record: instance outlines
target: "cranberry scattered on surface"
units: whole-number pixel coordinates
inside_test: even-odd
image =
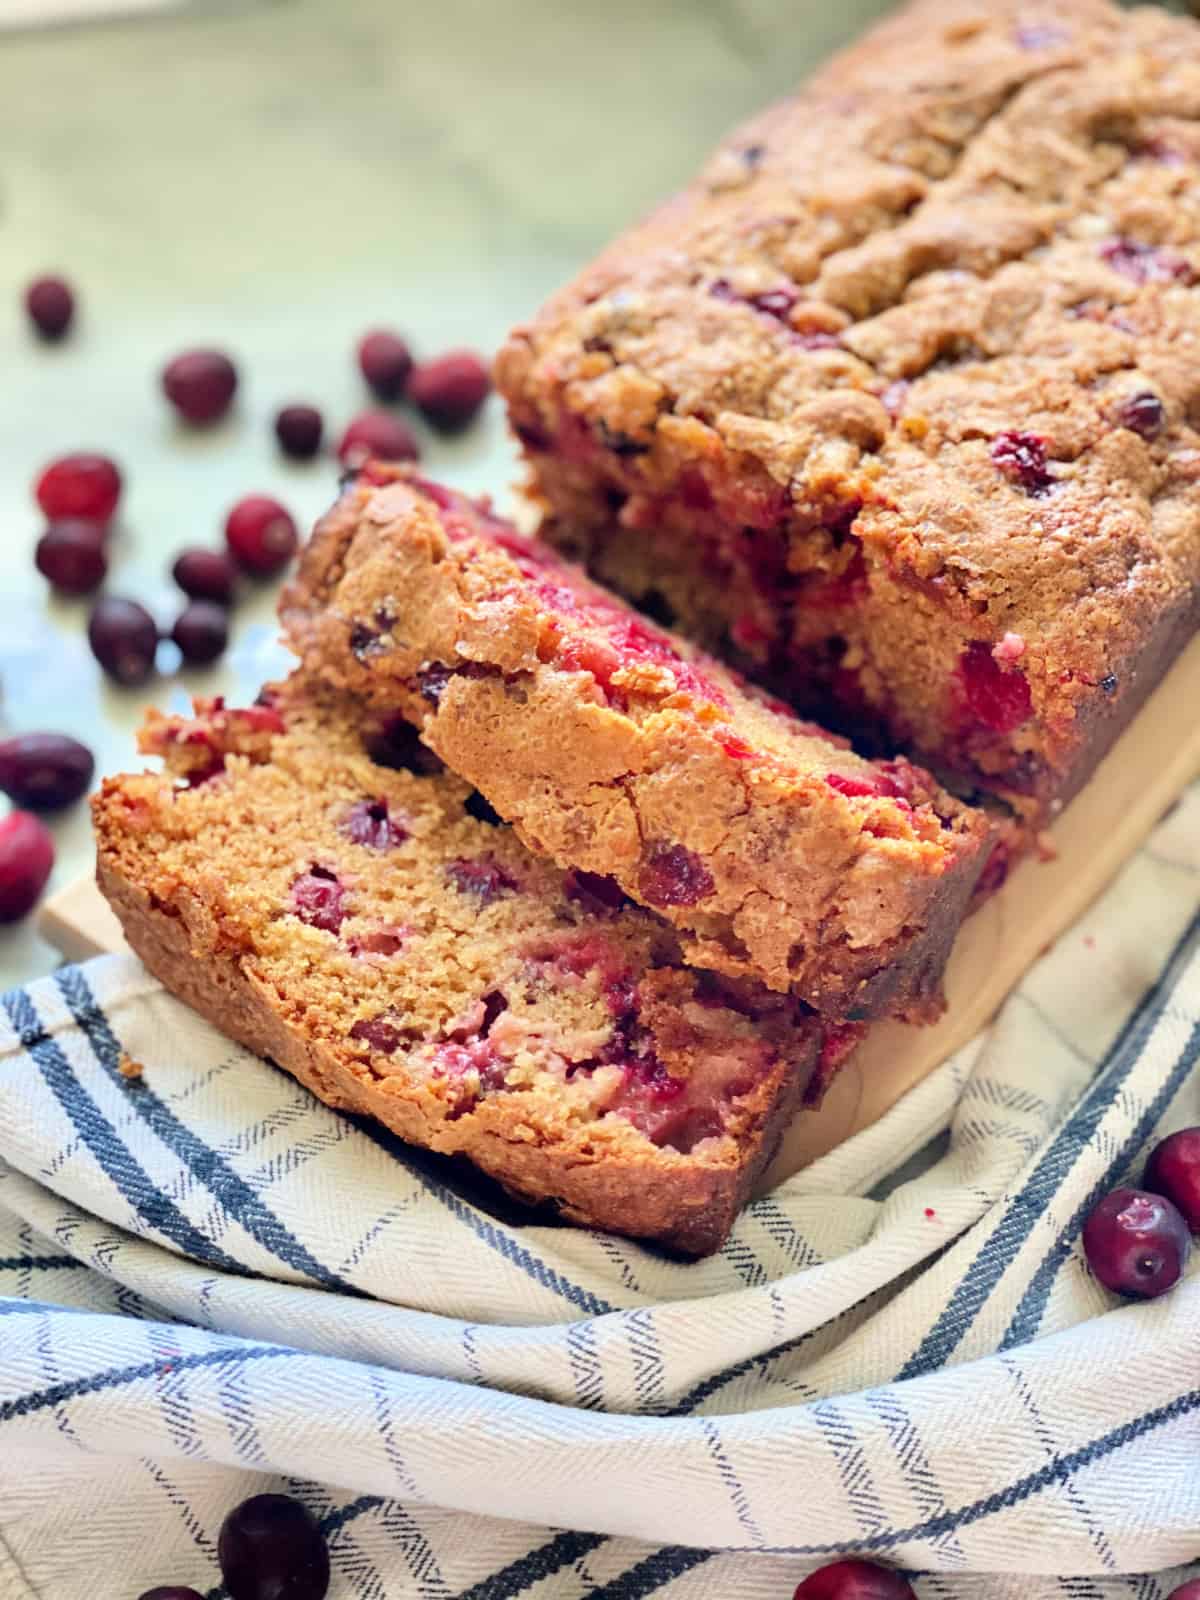
[[[161,381],[165,395],[181,416],[192,425],[206,425],[214,423],[226,414],[232,402],[238,383],[237,371],[231,360],[221,352],[209,349],[196,349],[181,354],[172,359],[163,370]]]
[[[173,627],[171,636],[186,663],[197,665],[209,664],[223,653],[228,643],[228,614],[223,607],[209,600],[192,600],[181,612]]]
[[[413,368],[413,359],[407,343],[398,335],[388,330],[378,329],[369,332],[360,341],[357,352],[360,370],[376,398],[385,403],[393,402],[401,397]]]
[[[58,590],[65,594],[76,595],[91,593],[100,586],[107,572],[104,529],[97,523],[67,518],[52,522],[41,536],[35,550],[35,564],[39,572]]]
[[[710,873],[700,858],[680,844],[658,842],[647,844],[639,874],[638,887],[643,898],[652,906],[693,905],[713,892],[714,883]]]
[[[137,602],[113,596],[102,596],[94,605],[88,622],[88,640],[94,656],[110,677],[126,687],[144,683],[153,672],[158,641],[158,629],[151,614]]]
[[[1153,1193],[1164,1196],[1176,1207],[1193,1233],[1200,1233],[1200,1125],[1180,1130],[1160,1142],[1151,1153],[1143,1178],[1143,1186]]]
[[[337,933],[346,914],[344,889],[334,872],[315,864],[309,872],[300,874],[293,882],[291,888],[292,909],[302,922],[331,933]]]
[[[232,1600],[324,1600],[330,1583],[330,1562],[325,1539],[313,1517],[296,1498],[279,1494],[261,1494],[244,1501],[226,1516],[218,1538],[218,1558],[225,1586]]]
[[[229,512],[225,527],[226,540],[232,556],[243,569],[256,576],[266,577],[281,571],[295,555],[299,541],[295,522],[284,506],[272,498],[262,495],[249,495],[240,500]]]
[[[1012,732],[1030,717],[1033,707],[1028,681],[1021,670],[1006,668],[995,659],[991,648],[985,641],[972,641],[960,659],[958,669],[959,681],[966,709],[975,722],[996,733],[1005,734]]]
[[[1038,435],[1016,431],[1008,431],[996,435],[991,446],[991,458],[996,467],[1033,498],[1045,495],[1056,480],[1047,467],[1046,440]]]
[[[94,759],[90,750],[78,740],[64,734],[35,732],[12,737],[0,742],[0,787],[18,807],[31,811],[57,810],[73,803],[87,790],[94,772]]]
[[[339,823],[339,831],[348,839],[367,848],[382,851],[400,844],[409,837],[409,830],[400,819],[390,816],[387,800],[363,800],[350,807]]]
[[[105,526],[111,521],[120,497],[122,482],[119,471],[112,459],[92,453],[80,452],[58,458],[44,469],[35,484],[35,498],[48,519],[81,519]]]
[[[916,1600],[915,1593],[903,1573],[866,1560],[852,1558],[835,1562],[819,1569],[802,1581],[795,1591],[795,1600]]]
[[[1152,440],[1161,430],[1165,421],[1165,409],[1160,398],[1152,392],[1146,391],[1131,396],[1120,407],[1117,416],[1120,425],[1136,433],[1146,440]]]
[[[0,821],[0,924],[14,922],[26,916],[39,899],[53,868],[55,856],[53,839],[43,823],[36,817],[25,811],[14,811]]]
[[[56,341],[66,334],[74,317],[75,297],[70,285],[63,278],[48,274],[35,280],[26,289],[25,303],[28,314],[38,335],[46,341]]]
[[[1110,1290],[1129,1297],[1154,1298],[1175,1286],[1187,1263],[1191,1242],[1186,1222],[1174,1205],[1162,1196],[1124,1186],[1109,1193],[1092,1210],[1083,1226],[1082,1241],[1087,1261],[1095,1277]]]
[[[491,382],[487,366],[476,353],[466,350],[456,350],[418,366],[408,382],[408,396],[432,426],[444,432],[456,432],[466,427],[476,416],[490,392]]]
[[[284,407],[277,412],[274,423],[274,431],[280,447],[285,455],[294,460],[310,460],[316,456],[320,448],[324,426],[322,413],[313,406],[298,404]]]
[[[337,453],[340,461],[347,467],[357,468],[373,457],[388,461],[419,459],[420,451],[416,438],[406,424],[389,413],[380,411],[364,411],[353,419],[342,436]]]
[[[229,557],[224,553],[202,547],[188,547],[178,555],[171,569],[172,577],[181,590],[192,599],[207,600],[226,607],[233,602],[236,580],[236,570]]]

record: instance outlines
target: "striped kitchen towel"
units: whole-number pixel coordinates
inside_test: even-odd
[[[1078,1246],[1081,1222],[1097,1195],[1132,1176],[1157,1137],[1200,1119],[1200,792],[1191,792],[1087,917],[1032,970],[990,1029],[869,1129],[749,1208],[719,1256],[687,1266],[620,1239],[531,1223],[451,1167],[318,1104],[289,1079],[223,1040],[124,957],[101,960],[7,995],[0,1011],[0,1600],[130,1600],[152,1584],[186,1583],[217,1600],[216,1534],[225,1511],[245,1495],[279,1486],[306,1499],[330,1536],[334,1600],[786,1599],[803,1573],[841,1552],[862,1552],[916,1571],[923,1598],[1157,1600],[1200,1560],[1200,1272],[1155,1303],[1120,1306],[1091,1279]],[[899,1174],[889,1153],[924,1145]]]

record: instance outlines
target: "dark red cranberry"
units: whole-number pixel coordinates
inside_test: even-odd
[[[300,874],[291,884],[291,901],[294,912],[304,923],[331,933],[337,933],[347,913],[345,905],[345,891],[335,873],[326,868],[314,864],[310,871]]]
[[[1032,699],[1028,682],[1021,670],[1004,668],[994,660],[991,646],[983,641],[973,641],[960,658],[958,671],[966,709],[974,721],[986,728],[1001,734],[1011,733],[1032,715]]]
[[[137,1600],[204,1600],[199,1592],[192,1588],[184,1586],[169,1585],[156,1587],[143,1593]]]
[[[1117,415],[1118,424],[1149,440],[1157,436],[1165,423],[1165,409],[1160,398],[1152,392],[1145,391],[1129,397],[1121,406]]]
[[[238,501],[228,514],[225,526],[225,535],[230,552],[237,563],[251,575],[263,577],[270,576],[282,570],[294,556],[299,543],[296,525],[286,508],[273,498],[263,495],[249,495]]]
[[[1165,1197],[1177,1208],[1193,1233],[1200,1233],[1200,1125],[1180,1130],[1160,1142],[1152,1152],[1144,1172],[1143,1185],[1147,1190]]]
[[[113,596],[102,596],[94,605],[88,622],[88,640],[94,656],[110,677],[126,687],[144,683],[153,673],[158,642],[158,629],[151,614],[138,602]]]
[[[47,275],[37,279],[28,286],[25,296],[26,309],[36,331],[44,340],[54,341],[64,337],[73,319],[75,308],[75,296],[69,284],[59,276]]]
[[[297,404],[284,407],[277,412],[274,423],[275,435],[283,453],[291,459],[300,460],[310,460],[316,456],[320,448],[324,427],[323,417],[319,410],[309,405]]]
[[[1107,240],[1100,248],[1100,255],[1114,270],[1138,284],[1179,282],[1187,285],[1195,281],[1195,274],[1187,261],[1173,250],[1122,237]]]
[[[363,376],[376,398],[385,403],[394,402],[402,396],[413,368],[413,360],[408,345],[399,335],[387,330],[377,329],[363,336],[358,346],[358,363]]]
[[[1177,1282],[1187,1263],[1191,1243],[1187,1224],[1172,1202],[1159,1195],[1123,1186],[1107,1194],[1092,1210],[1083,1227],[1082,1242],[1089,1266],[1098,1280],[1112,1291],[1129,1297],[1154,1298],[1170,1289]]]
[[[991,458],[996,467],[1033,498],[1047,493],[1056,480],[1047,467],[1046,440],[1038,435],[1015,431],[1007,431],[995,436],[991,446]]]
[[[80,519],[106,526],[112,519],[120,497],[122,482],[119,470],[110,458],[82,451],[58,458],[47,466],[36,481],[35,494],[38,504],[49,520]]]
[[[238,383],[237,370],[228,357],[221,352],[209,349],[198,349],[183,353],[171,360],[163,371],[161,380],[164,393],[182,417],[194,425],[209,425],[223,417],[231,405]]]
[[[218,1558],[224,1583],[231,1600],[324,1600],[330,1583],[330,1560],[324,1536],[308,1510],[294,1497],[274,1493],[257,1495],[245,1501],[229,1513],[221,1526],[218,1542]]]
[[[345,430],[338,447],[338,458],[346,467],[359,468],[372,457],[386,461],[417,460],[420,454],[419,445],[410,428],[400,419],[382,411],[365,411],[356,416]]]
[[[192,599],[207,600],[227,607],[233,602],[236,580],[236,569],[227,554],[201,547],[189,547],[181,552],[172,566],[172,576],[181,590]]]
[[[376,764],[392,770],[405,770],[421,775],[431,775],[443,770],[444,764],[436,754],[421,742],[417,730],[403,718],[395,718],[364,739],[367,753]]]
[[[450,862],[445,870],[448,879],[460,893],[474,897],[484,906],[506,892],[516,890],[519,886],[514,878],[490,856],[471,859],[463,858]]]
[[[26,916],[39,899],[54,865],[55,854],[53,840],[45,825],[36,817],[25,811],[13,811],[0,821],[0,923],[12,923]]]
[[[78,740],[63,734],[38,732],[15,736],[0,742],[0,789],[19,807],[34,811],[58,810],[71,804],[87,791],[94,773],[94,759],[90,750]]]
[[[399,1046],[404,1036],[402,1029],[385,1013],[374,1017],[363,1019],[353,1025],[349,1033],[350,1038],[367,1044],[374,1050],[382,1054],[392,1054]]]
[[[468,350],[455,350],[417,367],[409,380],[408,395],[431,425],[443,432],[454,432],[465,428],[476,416],[490,392],[491,382],[487,366],[477,354]]]
[[[91,593],[100,586],[107,572],[104,528],[96,523],[75,519],[61,519],[50,524],[39,540],[35,552],[35,563],[39,572],[60,592],[72,595]]]
[[[700,858],[680,844],[653,842],[646,846],[639,874],[638,886],[641,897],[652,906],[694,905],[712,893],[714,885],[711,875]]]
[[[915,1592],[902,1573],[867,1560],[851,1558],[835,1562],[818,1569],[801,1582],[795,1591],[794,1600],[916,1600]]]
[[[339,831],[348,839],[367,848],[383,851],[400,844],[409,837],[409,830],[401,821],[390,816],[387,800],[362,800],[350,807],[339,822]]]
[[[179,649],[185,662],[194,665],[206,665],[217,659],[224,651],[228,643],[228,613],[224,607],[208,600],[192,600],[181,612],[173,627],[171,637]]]

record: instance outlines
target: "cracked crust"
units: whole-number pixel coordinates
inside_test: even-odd
[[[478,789],[532,849],[571,869],[602,876],[673,923],[689,963],[794,993],[828,1016],[859,1020],[893,1010],[924,1018],[940,1009],[940,973],[990,845],[985,821],[906,763],[871,764],[740,681],[719,664],[646,622],[539,545],[467,500],[402,469],[375,467],[319,525],[280,607],[286,635],[311,674],[420,726],[426,744]]]
[[[1152,7],[1127,12],[1097,0],[1030,6],[1015,0],[919,0],[834,61],[800,93],[731,135],[690,188],[609,249],[500,352],[497,376],[550,518],[545,532],[623,592],[670,612],[685,629],[801,704],[910,749],[939,769],[1002,796],[1036,824],[1076,791],[1196,626],[1200,608],[1200,212],[1200,26]],[[969,661],[983,648],[1008,681],[974,692]]]

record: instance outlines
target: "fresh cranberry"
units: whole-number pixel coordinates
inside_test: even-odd
[[[206,665],[217,659],[224,651],[228,643],[228,614],[224,607],[207,600],[192,600],[181,612],[173,627],[171,637],[179,649],[185,662],[195,665]]]
[[[314,864],[310,871],[298,875],[291,885],[291,901],[294,912],[306,924],[331,933],[337,933],[347,913],[345,905],[345,890],[334,872]]]
[[[645,847],[639,875],[639,893],[651,906],[693,905],[711,894],[714,888],[714,881],[700,858],[680,844],[653,842]]]
[[[1146,1189],[1169,1200],[1183,1216],[1192,1232],[1200,1234],[1200,1125],[1177,1131],[1159,1143],[1152,1152],[1144,1173],[1143,1184]]]
[[[1032,700],[1028,681],[1020,670],[1007,670],[994,659],[991,646],[984,641],[973,641],[959,660],[958,676],[965,707],[975,722],[997,733],[1008,734],[1028,720],[1032,713]]]
[[[104,529],[96,523],[75,519],[61,519],[50,524],[39,540],[35,552],[35,563],[39,572],[60,592],[73,595],[90,593],[100,586],[107,572]]]
[[[28,812],[14,811],[0,821],[0,923],[12,923],[26,916],[39,899],[54,865],[55,854],[53,839],[43,823]]]
[[[277,412],[274,422],[275,435],[283,453],[291,459],[300,460],[309,460],[315,457],[320,449],[324,428],[322,413],[313,406],[301,404],[285,406]]]
[[[385,461],[417,460],[421,452],[414,434],[403,421],[384,411],[364,411],[353,419],[342,436],[337,453],[340,461],[347,467],[360,468],[373,456]]]
[[[1016,431],[1008,431],[996,435],[991,444],[991,457],[995,466],[1032,497],[1038,497],[1048,492],[1056,480],[1047,467],[1046,440],[1038,435]]]
[[[358,363],[363,376],[376,398],[385,403],[395,402],[403,393],[413,367],[412,355],[406,342],[398,335],[390,331],[381,329],[371,331],[362,338],[358,346]]]
[[[1130,396],[1121,406],[1117,414],[1117,419],[1120,425],[1136,433],[1146,440],[1150,440],[1157,436],[1165,423],[1165,409],[1160,398],[1149,390]]]
[[[145,682],[153,672],[158,642],[158,629],[151,614],[136,601],[103,595],[93,606],[88,625],[88,638],[93,655],[111,677],[124,686],[134,686]]]
[[[227,356],[216,350],[198,349],[183,353],[171,360],[163,371],[161,381],[166,397],[185,420],[195,425],[209,425],[223,417],[231,405],[238,383],[236,368]]]
[[[387,1012],[374,1017],[363,1019],[353,1025],[349,1035],[351,1039],[363,1042],[379,1053],[389,1055],[395,1052],[404,1037],[403,1031],[396,1023],[394,1016],[390,1021]]]
[[[1107,240],[1100,248],[1100,255],[1114,270],[1138,284],[1179,282],[1187,285],[1195,281],[1195,275],[1189,263],[1173,250],[1122,237]]]
[[[478,355],[468,350],[456,350],[416,367],[409,382],[407,394],[432,426],[443,432],[456,432],[466,427],[476,416],[490,392],[491,384],[488,368]]]
[[[36,331],[44,340],[54,341],[64,337],[73,319],[75,308],[75,296],[69,284],[59,276],[48,275],[38,278],[28,286],[25,296],[26,309]]]
[[[73,803],[87,790],[94,772],[94,757],[86,746],[70,736],[54,733],[31,733],[15,736],[0,742],[0,788],[17,806],[34,811],[58,810]]]
[[[801,1582],[795,1591],[794,1600],[916,1600],[915,1593],[902,1572],[866,1560],[851,1558],[832,1563],[817,1570]]]
[[[207,600],[227,607],[233,602],[237,571],[227,554],[201,547],[189,547],[181,552],[172,566],[172,576],[181,590],[192,599]]]
[[[110,458],[90,453],[75,453],[57,459],[44,469],[35,484],[35,497],[48,519],[82,519],[105,527],[111,521],[120,497],[122,482],[119,470]]]
[[[284,568],[295,554],[299,541],[295,523],[286,508],[274,499],[264,495],[249,495],[237,502],[228,514],[225,526],[225,535],[232,557],[248,573],[262,577],[271,576]]]
[[[1172,1288],[1185,1269],[1190,1251],[1190,1239],[1187,1224],[1172,1202],[1160,1195],[1125,1187],[1110,1192],[1092,1210],[1083,1227],[1082,1242],[1089,1266],[1098,1280],[1112,1291],[1131,1297],[1152,1299]]]
[[[370,849],[385,850],[400,844],[409,837],[409,829],[400,821],[390,816],[387,800],[363,800],[350,807],[339,823],[339,831],[351,841]]]
[[[324,1536],[308,1510],[291,1496],[269,1493],[255,1496],[241,1503],[226,1516],[219,1533],[217,1554],[224,1583],[231,1600],[324,1600],[330,1583],[330,1560]]]
[[[397,717],[366,737],[364,742],[367,753],[375,764],[391,770],[406,770],[419,775],[431,775],[442,771],[444,764],[436,754],[422,743],[416,728],[402,718]]]
[[[477,898],[482,905],[486,905],[504,893],[516,890],[519,886],[516,880],[490,856],[475,858],[461,858],[449,863],[445,869],[447,877],[460,893]]]
[[[137,1600],[204,1600],[196,1589],[184,1586],[169,1585],[156,1587],[143,1593]]]

